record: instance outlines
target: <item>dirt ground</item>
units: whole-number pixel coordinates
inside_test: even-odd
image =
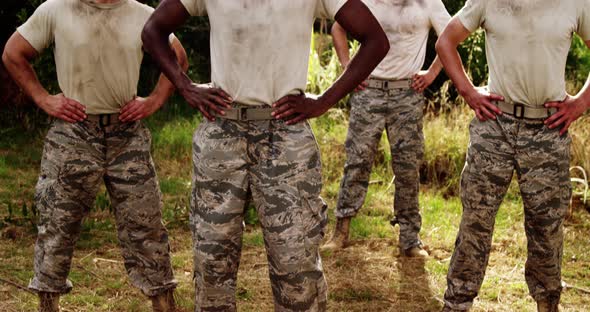
[[[430,250],[432,256],[426,261],[400,257],[396,242],[389,238],[381,238],[354,240],[351,246],[340,252],[323,255],[324,266],[329,285],[329,311],[440,311],[445,284],[445,275],[451,253],[451,246],[443,248],[435,243]],[[68,312],[97,311],[149,311],[149,302],[127,282],[113,229],[91,229],[84,234],[79,243],[71,274],[76,288],[62,299],[63,311]],[[534,311],[535,307],[532,300],[527,294],[523,271],[523,261],[511,253],[511,249],[499,242],[494,244],[494,250],[482,292],[475,304],[474,311]],[[2,263],[0,270],[0,300],[2,304],[0,311],[35,311],[36,297],[23,288],[31,276],[34,236],[14,228],[12,232],[4,230],[0,252]],[[246,235],[239,276],[238,298],[240,311],[273,311],[273,306],[264,247],[259,243],[259,230],[250,230]],[[192,263],[190,233],[184,229],[176,229],[171,232],[174,269],[179,282],[176,297],[182,311],[193,311]],[[566,289],[563,298],[563,311],[590,311],[590,295],[579,289]],[[576,278],[583,282],[590,277],[590,263],[583,263]]]

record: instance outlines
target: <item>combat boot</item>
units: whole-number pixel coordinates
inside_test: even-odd
[[[538,312],[558,312],[559,310],[559,298],[553,298],[549,299],[546,299],[537,301],[537,306]]]
[[[321,247],[321,251],[334,251],[339,250],[345,248],[348,243],[350,223],[351,221],[351,217],[347,217],[343,218],[338,218],[335,230],[332,237],[328,243]]]
[[[150,298],[152,302],[153,310],[155,312],[176,312],[176,306],[174,298],[174,290],[172,289],[164,292],[158,295],[151,297]]]
[[[414,258],[426,258],[429,256],[428,252],[421,247],[420,246],[416,246],[406,250],[403,250],[403,255],[407,257]]]
[[[59,304],[60,294],[56,293],[45,292],[41,292],[38,294],[39,298],[39,312],[59,312],[60,310]]]

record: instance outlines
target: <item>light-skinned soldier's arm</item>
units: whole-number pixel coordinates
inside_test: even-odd
[[[287,124],[294,124],[310,118],[318,117],[324,113],[341,99],[356,88],[360,83],[366,79],[386,55],[389,50],[389,42],[387,37],[377,20],[366,6],[359,0],[348,0],[336,15],[335,19],[353,38],[361,43],[361,47],[356,55],[347,66],[342,76],[327,90],[317,98],[309,98],[303,95],[299,96],[291,95],[283,98],[273,104],[273,116],[277,119],[287,120]]]
[[[440,36],[436,44],[436,50],[447,73],[456,87],[459,93],[466,101],[475,112],[477,118],[483,121],[490,119],[495,119],[497,115],[503,114],[498,107],[491,102],[495,101],[500,101],[504,100],[502,96],[490,93],[485,90],[480,88],[476,88],[467,76],[457,49],[458,45],[466,39],[470,35],[470,31],[466,29],[457,17],[454,17]]]
[[[350,62],[350,52],[348,44],[347,34],[345,29],[336,21],[331,28],[331,32],[336,53],[339,60],[344,71]],[[365,89],[367,85],[366,81],[363,81],[354,91],[361,91]]]
[[[175,56],[168,42],[169,35],[179,28],[190,16],[186,9],[179,0],[163,0],[149,19],[144,28],[142,34],[142,38],[146,52],[152,55],[155,61],[159,66],[163,73],[172,83],[191,107],[198,108],[205,117],[210,120],[214,120],[215,116],[213,112],[220,114],[224,114],[223,109],[232,107],[228,104],[233,102],[230,96],[220,89],[216,88],[210,88],[193,83],[186,73],[182,69]]]
[[[436,78],[440,73],[442,71],[443,67],[442,63],[438,55],[437,55],[428,70],[423,70],[415,74],[412,80],[412,88],[418,92],[422,93],[427,88],[433,83]]]
[[[6,44],[2,57],[3,62],[8,72],[25,93],[42,109],[51,116],[73,123],[86,119],[85,106],[74,100],[66,98],[63,94],[52,95],[41,85],[30,62],[37,57],[38,53],[32,45],[27,41],[16,31],[10,38]]]
[[[124,106],[121,110],[119,119],[123,122],[131,122],[146,118],[154,113],[162,107],[175,90],[174,85],[168,80],[164,74],[161,74],[156,86],[150,95],[146,98],[136,97]],[[184,72],[186,72],[189,66],[186,51],[178,39],[175,37],[171,44],[171,46],[175,53],[177,62],[179,63]]]
[[[566,134],[571,124],[583,115],[590,107],[590,76],[584,86],[578,94],[574,96],[567,96],[565,100],[561,102],[551,102],[544,104],[548,108],[555,108],[559,110],[544,122],[550,129],[561,127],[561,135]],[[590,41],[585,41],[586,46],[590,48]]]

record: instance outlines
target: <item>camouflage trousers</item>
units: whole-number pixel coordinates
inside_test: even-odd
[[[251,196],[256,208],[263,233],[275,306],[275,311],[326,311],[327,287],[323,272],[319,249],[327,221],[327,207],[320,197],[322,183],[320,153],[310,125],[303,123],[287,127],[282,121],[253,121],[247,122],[219,119],[214,122],[204,121],[194,133],[193,149],[194,175],[192,198],[191,226],[193,233],[196,297],[196,311],[236,311],[235,290],[241,251],[245,209]]]
[[[570,150],[570,137],[559,135],[559,130],[550,130],[539,120],[516,119],[512,116],[505,114],[492,121],[481,122],[475,118],[470,125],[470,143],[461,180],[461,196],[463,207],[463,214],[458,235],[447,278],[448,287],[445,296],[446,306],[455,310],[468,310],[481,287],[489,257],[496,214],[511,182],[515,170],[524,204],[525,228],[528,244],[528,253],[525,269],[525,276],[531,296],[536,300],[559,297],[561,290],[561,266],[563,247],[563,224],[571,194],[571,186],[569,178]]]
[[[350,101],[351,107],[349,128],[345,145],[347,158],[341,183],[336,212],[338,218],[352,217],[356,215],[363,205],[367,192],[371,170],[380,139],[385,129],[390,143],[392,159],[392,166],[395,176],[394,212],[395,216],[394,222],[400,225],[400,235],[399,239],[400,247],[405,250],[422,245],[419,236],[421,225],[421,218],[419,208],[419,170],[424,154],[423,117],[424,96],[411,89],[397,89],[386,91],[375,89],[367,89],[353,95]]]
[[[126,269],[132,284],[140,289],[146,296],[153,296],[176,286],[170,261],[168,235],[162,223],[162,199],[154,166],[150,152],[151,134],[140,122],[107,126],[103,127],[94,122],[86,121],[74,124],[55,120],[46,137],[39,180],[36,189],[35,200],[40,213],[37,242],[35,248],[34,277],[29,286],[32,290],[44,292],[68,293],[73,285],[67,278],[70,270],[74,248],[81,231],[81,222],[93,206],[101,181],[105,183],[111,200],[116,220],[119,241]]]

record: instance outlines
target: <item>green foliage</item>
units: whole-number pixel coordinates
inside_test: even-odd
[[[580,89],[584,83],[587,79],[590,72],[590,54],[588,48],[583,40],[577,35],[575,35],[572,41],[572,46],[569,53],[566,65],[566,71],[568,80],[574,82],[573,88],[576,90]]]

